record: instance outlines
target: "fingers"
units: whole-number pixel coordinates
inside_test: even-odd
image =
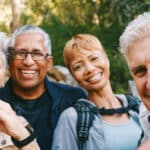
[[[29,134],[27,130],[26,130],[23,122],[25,122],[25,119],[22,118],[17,116],[16,114],[11,107],[10,104],[7,103],[1,100],[0,101],[0,131],[1,131],[17,139],[22,139],[28,136]]]

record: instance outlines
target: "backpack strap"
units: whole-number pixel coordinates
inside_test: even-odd
[[[112,114],[119,113],[126,113],[130,110],[132,110],[138,112],[139,112],[139,108],[140,100],[136,97],[130,95],[126,95],[127,101],[128,101],[128,105],[129,106],[116,109],[107,109],[103,108],[99,109],[88,102],[85,102],[88,100],[82,100],[82,99],[77,101],[73,106],[77,112],[78,115],[76,127],[77,128],[78,144],[79,150],[83,150],[83,145],[88,139],[90,127],[92,126],[95,116],[96,115],[100,113],[101,114],[114,115]]]
[[[130,95],[126,95],[127,100],[128,102],[128,106],[132,107],[132,110],[138,113],[139,115],[139,106],[141,102],[141,100],[137,97]],[[144,136],[144,132],[142,129],[142,133],[140,138],[138,142],[138,146],[137,144],[138,147],[141,143]]]
[[[98,109],[100,114],[103,115],[111,115],[118,114],[127,113],[131,110],[136,112],[139,113],[139,109],[140,101],[138,98],[139,97],[135,97],[131,95],[126,95],[127,101],[128,101],[128,105],[127,106],[123,106],[119,108],[113,108],[107,109],[103,107],[103,108]]]
[[[92,105],[89,103],[85,101],[81,100],[80,100],[75,103],[74,108],[76,109],[78,116],[77,123],[76,128],[77,126],[77,134],[79,141],[78,141],[79,143],[78,144],[79,150],[83,150],[83,145],[88,139],[90,127],[92,126],[93,122],[95,116],[94,116],[97,112],[98,114],[97,108]]]
[[[131,95],[125,95],[127,99],[128,103],[128,108],[129,106],[130,110],[137,111],[135,112],[139,113],[139,106],[141,102],[139,98]]]

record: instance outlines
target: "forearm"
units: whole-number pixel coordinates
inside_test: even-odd
[[[24,150],[27,150],[25,149],[30,150],[30,149],[33,150],[31,149],[35,150],[39,150],[39,147],[35,139],[36,138],[36,134],[30,125],[29,124],[27,125],[24,127],[23,126],[22,132],[21,134],[17,134],[19,135],[14,138],[15,137],[11,137],[12,141],[16,147],[20,148]]]
[[[18,150],[40,150],[40,148],[37,142],[36,141],[35,139],[34,141],[23,147]]]

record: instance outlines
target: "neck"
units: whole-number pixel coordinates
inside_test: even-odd
[[[92,91],[88,92],[89,98],[89,100],[93,102],[98,108],[102,108],[104,107],[108,109],[113,108],[117,108],[121,107],[121,104],[116,97],[112,90],[111,86],[109,85],[105,87],[106,88],[101,89],[98,91]]]
[[[24,88],[16,86],[13,86],[13,90],[15,94],[23,99],[32,100],[33,100],[39,97],[44,93],[45,89],[44,84],[43,86],[32,88]]]

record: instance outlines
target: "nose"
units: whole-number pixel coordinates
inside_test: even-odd
[[[35,62],[32,57],[32,55],[28,53],[25,58],[24,57],[23,63],[27,65],[31,65],[35,63]]]
[[[146,87],[149,91],[150,89],[150,67],[148,70],[146,81]]]
[[[94,69],[94,65],[90,62],[86,62],[85,69],[86,67],[86,69],[85,73],[88,74],[92,73]]]

